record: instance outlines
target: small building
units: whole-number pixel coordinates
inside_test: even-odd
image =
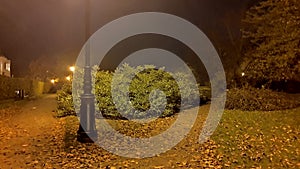
[[[4,56],[1,56],[0,54],[0,75],[7,76],[7,77],[11,77],[11,61],[9,60]]]

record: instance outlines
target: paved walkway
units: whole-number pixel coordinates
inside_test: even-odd
[[[38,147],[43,145],[44,137],[47,137],[47,133],[50,131],[55,130],[55,124],[59,121],[53,117],[54,113],[53,111],[56,109],[56,101],[55,99],[56,95],[46,95],[41,98],[36,100],[29,101],[22,106],[17,106],[1,111],[7,111],[8,117],[1,119],[1,123],[0,123],[2,131],[0,137],[0,168],[23,168],[19,166],[26,166],[26,163],[32,163],[31,158],[35,155],[33,149],[40,150],[44,147]],[[50,151],[49,149],[44,151]]]
[[[215,168],[220,168],[220,157],[216,151],[217,145],[211,141],[201,145],[197,143],[200,130],[206,117],[205,115],[208,111],[209,105],[200,107],[199,111],[201,115],[197,117],[197,121],[188,135],[177,145],[170,150],[164,153],[151,158],[137,159],[124,158],[113,154],[107,151],[95,144],[83,144],[76,141],[76,133],[78,129],[78,117],[69,117],[57,119],[53,117],[53,111],[56,107],[55,95],[47,95],[42,98],[32,101],[26,101],[20,105],[16,106],[11,106],[10,108],[0,109],[0,169],[39,168],[47,169],[58,168],[119,168],[117,167],[127,168],[200,168],[212,166]],[[135,125],[128,121],[123,121],[107,120],[117,130],[132,137],[137,136],[149,136],[154,135],[163,131],[171,125],[177,117],[173,116],[168,118],[159,119],[151,124],[143,125]]]

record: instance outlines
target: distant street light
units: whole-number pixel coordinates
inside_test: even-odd
[[[75,66],[70,66],[69,69],[71,72],[75,72]]]
[[[51,81],[49,81],[53,84],[55,84],[55,79],[51,79]]]
[[[86,22],[85,23],[85,27],[86,31],[85,34],[86,38],[85,57],[84,78],[84,83],[83,89],[84,91],[80,98],[81,99],[80,114],[80,123],[79,128],[77,132],[77,140],[80,142],[87,143],[91,143],[97,140],[97,136],[98,137],[95,125],[95,108],[94,101],[95,97],[92,93],[92,79],[90,61],[90,45],[88,40],[90,35],[89,29],[90,23],[89,24],[90,18],[90,0],[85,0],[85,8],[86,6],[85,13],[86,11],[85,18]]]
[[[66,79],[67,81],[71,81],[71,76],[67,76]]]

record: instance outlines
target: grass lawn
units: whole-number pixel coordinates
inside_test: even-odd
[[[200,129],[206,117],[199,116],[195,126],[186,138],[171,150],[156,157],[136,160],[139,164],[131,167],[142,168],[145,166],[156,166],[161,165],[166,168],[175,166],[176,169],[184,160],[185,167],[192,168],[215,166],[212,168],[223,166],[223,168],[300,168],[300,106],[299,108],[281,111],[273,111],[269,112],[255,111],[225,110],[221,121],[217,129],[210,139],[211,141],[201,145],[197,143]],[[162,119],[155,125],[148,125],[147,129],[130,124],[130,122],[123,121],[109,120],[113,127],[123,134],[131,136],[142,136],[146,134],[152,135],[150,131],[154,131],[163,129],[175,120],[176,116],[168,118]],[[119,157],[108,153],[109,159],[114,158],[110,161],[105,160],[101,164],[105,166],[111,165],[122,166],[124,162],[130,161],[130,159]],[[74,140],[78,124],[77,117],[68,117],[70,126],[66,128],[74,129],[72,136]],[[208,112],[209,105],[205,105],[200,107],[202,113]],[[173,161],[178,162],[175,164],[167,164]],[[101,153],[106,152],[100,149]],[[73,141],[70,145],[76,142]]]
[[[253,111],[249,112],[236,110],[226,110],[223,115],[221,122],[211,139],[220,145],[218,152],[223,155],[223,165],[232,168],[300,168],[300,108],[290,110],[266,112],[258,111]]]

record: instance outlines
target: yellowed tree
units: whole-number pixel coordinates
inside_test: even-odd
[[[243,65],[244,77],[255,84],[270,84],[274,82],[291,81],[300,81],[300,13],[300,5],[299,0],[266,0],[253,7],[248,11],[244,20],[243,21],[243,27],[242,31],[244,40],[248,42],[244,47],[244,60]]]

